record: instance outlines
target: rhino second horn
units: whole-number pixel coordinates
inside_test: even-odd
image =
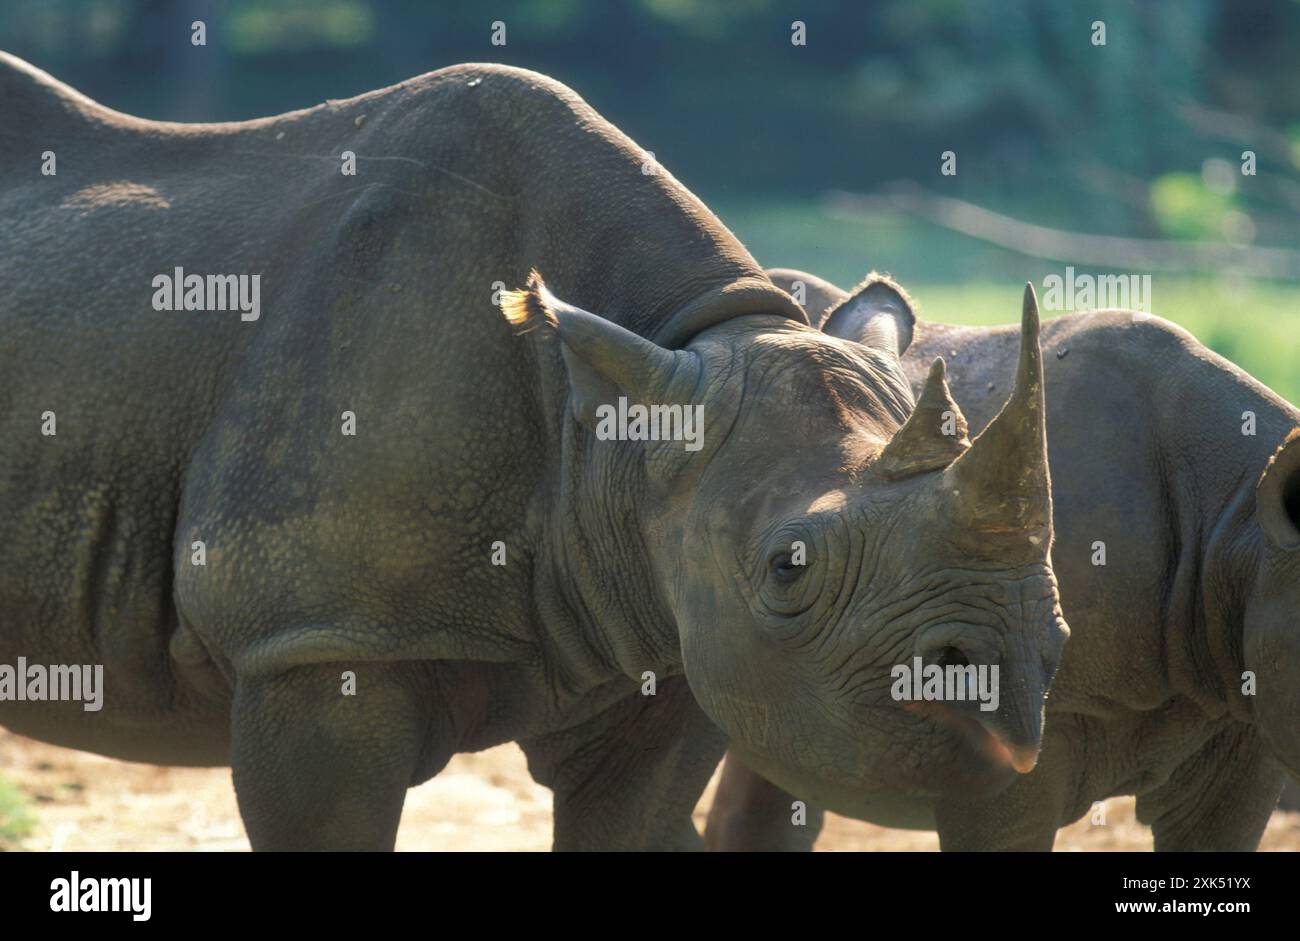
[[[1048,465],[1042,361],[1039,340],[1039,318],[1037,301],[1032,285],[1027,283],[1023,298],[1020,353],[1014,389],[1000,413],[951,467],[952,485],[976,529],[990,531],[1047,530],[1050,538],[1051,516],[1051,491]]]
[[[911,414],[883,451],[876,465],[877,473],[887,479],[897,479],[947,467],[970,447],[967,422],[953,398],[946,380],[945,361],[940,357],[933,362],[919,398]]]

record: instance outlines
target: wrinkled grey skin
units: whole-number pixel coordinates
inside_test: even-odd
[[[1300,778],[1293,776],[1287,783],[1284,789],[1278,805],[1280,809],[1291,811],[1300,811]]]
[[[1036,312],[1027,310],[1017,382],[1004,415],[978,440],[944,452],[910,416],[914,401],[898,360],[897,309],[869,310],[821,333],[701,203],[569,90],[538,74],[497,66],[456,66],[351,100],[236,125],[166,125],[111,112],[13,57],[0,57],[0,106],[13,133],[0,134],[0,389],[0,663],[103,663],[105,708],[85,713],[78,703],[0,702],[0,724],[43,740],[142,762],[231,766],[242,817],[255,849],[392,848],[406,789],[435,775],[453,754],[518,740],[536,779],[554,790],[556,848],[680,847],[698,842],[690,814],[729,737],[752,760],[835,806],[866,787],[995,793],[1038,753],[1043,701],[1065,637],[1048,557],[1051,528]],[[1004,670],[1002,709],[982,719],[893,709],[887,669],[915,652],[943,656],[935,638],[968,622]],[[598,407],[616,400],[704,406],[704,447],[596,439]],[[153,310],[153,278],[178,266],[193,274],[260,274],[262,314]],[[791,566],[794,539],[808,541],[807,565]],[[45,149],[57,153],[57,176],[38,174]],[[357,153],[357,176],[339,173],[343,150]],[[57,436],[40,435],[43,412],[57,414]],[[355,412],[356,435],[343,435],[343,412]]]
[[[1119,794],[1136,794],[1138,819],[1151,826],[1157,850],[1246,850],[1255,848],[1289,770],[1300,770],[1300,412],[1171,323],[1127,311],[1107,310],[1060,317],[1043,325],[1048,421],[1056,533],[1053,560],[1072,637],[1049,695],[1043,754],[1037,768],[991,800],[936,800],[932,819],[945,849],[1049,849],[1057,829],[1088,813],[1091,803]],[[903,365],[916,386],[933,355],[947,356],[955,395],[975,430],[994,415],[1007,364],[1015,354],[1013,328],[968,328],[918,321]],[[791,826],[791,797],[731,757],[710,818],[705,841],[717,849],[807,849],[816,835],[819,815],[805,829]],[[802,281],[809,318],[817,325],[849,295],[824,281],[798,271],[772,270],[773,281],[789,289]],[[1242,696],[1242,674],[1249,669],[1257,678],[1257,696]],[[1244,411],[1257,416],[1256,436],[1242,436]],[[1106,566],[1092,565],[1095,541],[1106,543]],[[884,814],[865,818],[896,827],[907,822]]]

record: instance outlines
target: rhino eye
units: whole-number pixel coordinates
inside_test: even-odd
[[[798,579],[807,566],[795,563],[791,552],[781,552],[771,558],[769,565],[772,576],[777,580],[784,583],[789,583]]]

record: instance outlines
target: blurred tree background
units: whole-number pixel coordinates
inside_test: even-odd
[[[401,0],[9,0],[0,7],[0,45],[105,104],[143,117],[182,121],[239,120],[344,98],[459,61],[498,61],[544,71],[573,87],[705,200],[766,264],[801,266],[848,286],[871,268],[890,270],[913,289],[929,318],[995,323],[1015,319],[1019,285],[1076,265],[1081,271],[1153,274],[1152,310],[1183,324],[1294,401],[1300,400],[1300,8],[1295,0],[722,0],[496,0],[492,3]],[[190,45],[190,23],[207,24],[207,46]],[[939,172],[944,151],[956,153],[956,175]],[[506,24],[506,45],[490,42],[496,19]],[[1241,174],[1244,151],[1255,153],[1255,176]],[[806,46],[791,43],[793,22],[804,23]]]

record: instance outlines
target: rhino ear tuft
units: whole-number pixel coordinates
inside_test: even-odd
[[[1256,509],[1257,517],[1268,541],[1276,548],[1288,550],[1300,549],[1300,428],[1293,430],[1271,459],[1262,475],[1256,491]]]
[[[567,375],[570,403],[575,417],[587,427],[596,427],[598,407],[605,404],[616,406],[619,397],[626,397],[630,403],[655,404],[667,402],[673,375],[695,355],[684,351],[670,351],[612,322],[559,299],[548,290],[537,271],[533,271],[525,289],[503,295],[502,309],[507,321],[520,333],[545,324],[553,328],[561,341],[560,347]]]
[[[544,324],[554,327],[558,326],[555,314],[548,308],[545,297],[548,293],[538,271],[534,268],[530,272],[525,289],[506,292],[502,297],[501,309],[505,318],[518,334],[526,333]]]
[[[876,464],[877,472],[887,479],[897,479],[947,467],[970,447],[967,422],[953,398],[946,381],[946,370],[943,358],[935,358],[913,412],[887,445]]]
[[[911,299],[903,288],[886,275],[872,272],[850,295],[830,312],[822,328],[825,334],[901,355],[912,340],[915,316]]]

